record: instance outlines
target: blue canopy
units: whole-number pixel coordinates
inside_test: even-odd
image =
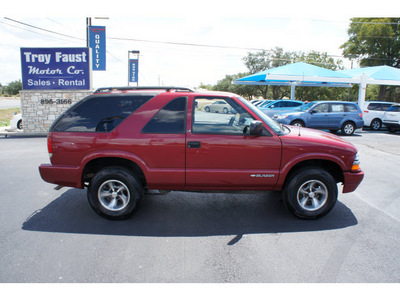
[[[376,66],[372,67],[366,67],[354,69],[344,70],[340,72],[349,75],[355,79],[361,79],[361,77],[364,73],[366,76],[366,84],[391,85],[400,85],[400,69],[388,66]]]
[[[275,68],[270,69],[235,80],[232,84],[268,85],[311,86],[349,87],[351,82],[352,76],[313,65],[302,62],[297,62],[299,63],[290,64]]]
[[[291,86],[291,99],[294,99],[295,91],[295,86],[316,86],[339,87],[351,87],[352,76],[313,65],[302,62],[298,62],[267,70],[241,78],[233,81],[233,84],[250,85],[280,85]]]

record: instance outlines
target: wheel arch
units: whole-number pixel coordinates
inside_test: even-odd
[[[325,159],[308,159],[310,160],[305,160],[297,163],[290,168],[285,177],[282,186],[283,189],[287,184],[292,176],[300,170],[304,168],[312,168],[314,167],[323,169],[329,173],[334,179],[337,183],[344,182],[343,170],[340,165],[335,162],[331,160]]]
[[[307,127],[307,125],[304,119],[298,117],[294,119],[289,123],[291,124],[295,123],[297,120],[297,122],[301,122],[304,126],[305,127]]]
[[[100,158],[95,158],[87,162],[84,167],[82,173],[82,179],[83,187],[85,182],[90,182],[94,175],[100,170],[107,167],[120,167],[124,168],[130,172],[134,174],[137,179],[143,187],[146,187],[147,185],[146,177],[141,167],[136,163],[126,158],[116,157],[98,157]]]

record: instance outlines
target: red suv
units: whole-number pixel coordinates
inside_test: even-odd
[[[337,202],[337,183],[343,183],[343,193],[353,192],[363,179],[364,173],[360,168],[357,150],[352,144],[334,135],[316,130],[282,125],[269,118],[247,100],[235,94],[218,92],[197,92],[186,88],[170,87],[102,88],[77,103],[60,116],[50,128],[48,136],[48,148],[51,164],[42,164],[39,168],[42,178],[47,182],[63,186],[88,189],[88,200],[93,209],[100,215],[110,219],[123,219],[134,214],[143,200],[146,190],[172,191],[260,191],[271,190],[282,191],[282,198],[289,211],[300,218],[315,219],[328,213]],[[214,113],[204,108],[217,101],[224,101],[229,108],[226,114]]]

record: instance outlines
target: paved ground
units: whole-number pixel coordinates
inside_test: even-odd
[[[2,97],[0,97],[0,109],[16,108],[20,108],[21,104],[21,103],[20,99],[14,99]]]
[[[345,137],[359,148],[366,177],[357,191],[350,194],[340,194],[338,203],[330,214],[318,221],[305,221],[294,218],[285,209],[276,193],[246,195],[185,193],[175,192],[163,196],[148,195],[141,209],[133,219],[117,222],[102,219],[93,212],[87,202],[85,191],[66,188],[56,191],[53,186],[42,181],[37,168],[39,164],[48,162],[46,139],[42,137],[16,138],[0,138],[0,176],[1,188],[0,249],[0,282],[131,282],[168,282],[249,283],[253,282],[272,283],[276,282],[295,283],[325,282],[400,283],[400,184],[400,134],[389,134],[385,132],[360,132],[353,137]]]

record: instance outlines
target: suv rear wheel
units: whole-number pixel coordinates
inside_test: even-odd
[[[126,169],[119,167],[109,167],[103,169],[96,173],[91,182],[88,189],[88,200],[93,210],[101,216],[109,219],[118,220],[125,219],[133,215],[138,209],[143,200],[144,192],[143,188],[133,174]]]
[[[334,206],[337,200],[337,184],[333,177],[326,171],[320,168],[313,168],[309,169],[300,169],[291,176],[283,192],[283,199],[288,210],[296,216],[303,219],[317,219],[327,214]]]
[[[351,122],[347,122],[345,123],[344,123],[341,129],[342,134],[347,135],[351,135],[355,132],[356,128],[355,129],[355,124]]]
[[[370,126],[372,130],[379,130],[381,128],[382,124],[381,120],[379,119],[375,119],[371,122]]]

